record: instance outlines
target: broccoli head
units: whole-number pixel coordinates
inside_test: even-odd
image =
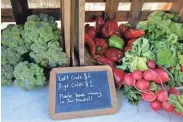
[[[7,48],[3,46],[1,48],[1,79],[2,77],[1,82],[2,86],[8,85],[12,84],[13,78],[13,71],[16,64],[22,60],[21,57],[20,53],[16,52],[16,51],[9,48]]]
[[[4,86],[11,85],[13,80],[13,74],[14,66],[8,64],[6,65],[1,65],[1,85]]]
[[[6,28],[2,30],[2,33],[1,42],[3,46],[10,48],[17,51],[18,53],[23,54],[27,53],[30,49],[30,43],[25,42],[22,37],[22,33],[24,29],[23,30],[23,26],[19,25],[12,25],[12,24],[6,27]]]
[[[22,90],[31,90],[42,87],[46,84],[46,79],[43,72],[43,68],[39,67],[38,65],[33,63],[28,63],[26,60],[25,62],[21,62],[15,66],[15,69],[13,73],[15,78],[15,82],[14,80],[15,85],[19,86]]]
[[[21,54],[14,50],[9,48],[7,48],[3,46],[1,48],[1,63],[2,65],[9,64],[15,66],[19,61],[20,63],[21,58]]]
[[[47,43],[49,41],[56,41],[60,40],[60,32],[58,28],[57,29],[57,24],[53,18],[49,16],[44,14],[40,14],[39,16],[35,15],[28,16],[27,20],[24,26],[23,37],[26,41],[30,43],[32,42],[37,43],[37,42],[40,43],[40,42],[43,43]]]
[[[47,44],[39,44],[33,43],[31,47],[32,51],[30,54],[30,57],[34,59],[36,63],[37,63],[44,67],[52,68],[58,66],[62,66],[66,65],[66,64],[68,60],[66,54],[67,53],[64,53],[62,48],[59,46],[59,42],[50,42]]]

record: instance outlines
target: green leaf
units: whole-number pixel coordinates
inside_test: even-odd
[[[151,82],[149,90],[153,91],[157,91],[158,87],[157,84],[156,84],[153,82]]]
[[[157,64],[160,65],[166,65],[170,66],[174,63],[173,60],[174,58],[172,53],[170,49],[166,48],[162,48],[164,49],[159,49],[157,52]]]
[[[178,100],[181,105],[183,106],[183,95],[179,95],[181,96],[178,96]]]
[[[137,69],[138,69],[142,71],[147,70],[148,69],[147,64],[147,59],[143,57],[138,59]]]
[[[178,100],[176,96],[172,94],[170,94],[169,97],[168,102],[169,100],[169,103],[173,105],[177,111],[183,113],[183,105],[182,107]],[[181,99],[182,99],[182,98],[181,97]]]

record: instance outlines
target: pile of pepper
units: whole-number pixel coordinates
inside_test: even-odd
[[[113,19],[105,20],[101,17],[97,17],[95,20],[95,26],[91,26],[88,24],[85,25],[85,43],[88,47],[89,45],[89,50],[90,54],[96,65],[108,65],[112,67],[116,86],[118,88],[120,88],[122,84],[123,78],[125,73],[123,70],[116,68],[116,64],[122,64],[121,60],[123,56],[124,52],[125,52],[132,48],[132,45],[135,40],[145,34],[145,32],[141,30],[131,29],[129,25],[130,24],[122,24],[118,26],[118,24],[117,20]]]

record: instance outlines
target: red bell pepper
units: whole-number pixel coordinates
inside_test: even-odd
[[[102,29],[102,33],[104,37],[108,37],[112,35],[113,35],[114,31],[116,30],[118,26],[118,22],[114,19],[113,19],[106,21],[106,22],[103,27]]]
[[[116,62],[120,60],[121,58],[122,60],[122,56],[123,54],[119,49],[113,48],[108,48],[107,51],[106,49],[104,53],[105,57],[106,57],[110,59],[111,61]]]
[[[102,30],[103,24],[104,26],[104,21],[102,17],[97,17],[95,20],[95,25],[96,33],[100,33]]]
[[[126,46],[124,49],[124,52],[126,52],[132,49],[132,48],[131,44],[130,46]]]
[[[87,24],[85,26],[85,35],[87,33],[90,26],[91,25]]]
[[[124,78],[125,72],[122,70],[118,68],[112,68],[115,81],[115,84],[117,88],[121,88]]]
[[[128,39],[138,38],[145,35],[145,32],[142,30],[128,29],[129,30],[125,31],[125,37]]]
[[[96,38],[95,40],[96,46],[96,54],[97,54],[101,55],[105,53],[104,52],[108,47],[108,45],[105,39]]]
[[[90,51],[92,58],[95,54],[96,50],[96,46],[94,41],[90,35],[89,34],[85,34],[85,43],[90,47]]]
[[[120,24],[117,30],[120,32],[121,36],[126,32],[124,31],[127,31],[130,27],[131,26],[127,23],[123,24],[124,23]]]
[[[112,67],[116,66],[115,65],[114,62],[109,59],[105,57],[100,55],[100,56],[97,57],[96,60],[97,63],[103,65],[108,65]]]
[[[88,29],[87,34],[88,34],[94,39],[96,35],[96,31],[94,27],[92,26],[91,25]]]
[[[128,41],[128,45],[132,45],[136,40],[138,38],[133,38],[135,39],[131,39]]]

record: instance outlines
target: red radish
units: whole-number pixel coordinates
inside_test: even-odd
[[[169,94],[174,94],[175,96],[179,96],[180,95],[180,91],[173,87],[174,88],[170,88],[168,91]]]
[[[177,115],[181,117],[183,117],[183,113],[179,112],[178,113],[175,109],[176,116]]]
[[[153,81],[158,84],[162,84],[168,81],[169,80],[170,80],[169,76],[168,76],[167,72],[162,69],[155,69],[155,71],[157,74],[157,76],[155,80]]]
[[[148,67],[152,69],[155,69],[156,66],[154,60],[149,60],[147,63]]]
[[[157,100],[161,101],[162,102],[167,101],[168,97],[168,95],[167,91],[161,89],[161,91],[160,89],[157,93]]]
[[[143,76],[145,80],[150,81],[154,81],[157,77],[156,72],[154,70],[150,69],[149,69],[145,71],[144,70]]]
[[[143,78],[143,74],[141,70],[134,70],[132,74],[135,80],[139,80]]]
[[[142,92],[141,95],[142,99],[146,101],[152,101],[156,99],[156,94],[153,92],[149,90],[148,91]]]
[[[136,84],[136,88],[142,90],[147,90],[149,88],[150,84],[151,83],[143,79],[139,79],[141,80],[138,80]]]
[[[155,100],[151,102],[151,108],[155,111],[157,111],[161,109],[162,107],[162,103],[160,101],[156,100]]]
[[[132,46],[127,46],[124,48],[124,52],[126,52],[132,49]]]
[[[126,75],[125,73],[124,80],[124,84],[128,86],[133,86],[134,82],[134,79],[131,73],[127,73]]]
[[[174,106],[169,103],[168,101],[164,101],[162,104],[162,108],[167,112],[173,112],[174,110]]]
[[[91,25],[88,29],[87,34],[89,34],[94,40],[96,33],[96,32],[95,28],[92,26]]]
[[[183,65],[181,65],[180,70],[182,73],[183,71]]]
[[[138,38],[133,38],[135,39],[131,39],[128,41],[128,45],[132,45],[136,40]]]

